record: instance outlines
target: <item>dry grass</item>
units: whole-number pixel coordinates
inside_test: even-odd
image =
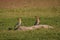
[[[56,6],[60,6],[60,0],[0,0],[0,8],[16,8],[29,7],[47,7]]]

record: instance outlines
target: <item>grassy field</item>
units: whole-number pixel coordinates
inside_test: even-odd
[[[15,0],[8,1],[10,0],[3,1],[5,0],[0,0],[0,40],[60,40],[60,0],[24,0],[26,1],[22,0],[23,1],[19,0],[17,0],[13,1]],[[41,24],[46,24],[50,25],[54,27],[54,29],[45,29],[43,28],[36,30],[29,31],[28,29],[28,31],[14,30],[14,26],[17,22],[17,19],[18,17],[22,17],[22,25],[26,26],[30,26],[34,25],[35,20],[35,16],[39,16],[41,21],[40,25]],[[12,30],[8,30],[8,28],[12,28]]]
[[[24,8],[10,9],[0,9],[0,40],[60,40],[60,8],[59,7],[57,8],[53,7],[51,8]],[[39,16],[41,21],[41,24],[46,24],[50,25],[54,27],[54,29],[44,29],[44,28],[37,30],[27,31],[23,32],[25,31],[19,31],[21,30],[17,31],[19,30],[14,31],[16,30],[12,30],[14,29],[14,25],[17,23],[17,19],[18,17],[22,17],[22,25],[28,26],[32,26],[34,24],[35,20],[34,16]],[[11,32],[10,30],[9,32],[8,28],[12,28]]]

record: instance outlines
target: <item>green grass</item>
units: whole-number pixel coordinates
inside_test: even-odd
[[[17,18],[1,18],[0,21],[0,30],[6,30],[10,27],[14,28],[14,26],[17,22]],[[59,27],[60,25],[59,26],[60,22],[60,18],[59,20],[60,17],[56,17],[48,18],[50,17],[44,18],[45,17],[40,17],[41,23],[39,24],[46,24]],[[30,18],[22,17],[22,25],[26,26],[30,26],[34,25],[35,19],[36,18]]]
[[[0,40],[60,40],[60,8],[58,7],[51,7],[49,8],[23,8],[9,9],[1,9],[0,7]],[[28,26],[32,26],[34,24],[35,20],[34,16],[39,16],[41,21],[40,25],[41,24],[46,24],[50,25],[54,27],[54,29],[46,29],[42,28],[37,30],[27,31],[19,31],[21,30],[17,31],[19,30],[14,31],[16,30],[13,30],[14,29],[14,25],[17,23],[17,19],[18,17],[22,17],[22,25]],[[9,29],[7,28],[12,28],[12,30],[7,30]]]
[[[25,31],[4,31],[6,30],[0,31],[0,40],[60,40],[60,31],[56,29],[51,30],[53,29],[38,29],[40,30],[27,31],[23,32]]]

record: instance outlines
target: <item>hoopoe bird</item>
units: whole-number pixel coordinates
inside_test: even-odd
[[[40,20],[39,17],[35,16],[36,20],[34,25],[39,25],[40,24]]]
[[[17,30],[21,25],[21,17],[17,19],[18,21],[16,25],[15,26],[15,30]]]

